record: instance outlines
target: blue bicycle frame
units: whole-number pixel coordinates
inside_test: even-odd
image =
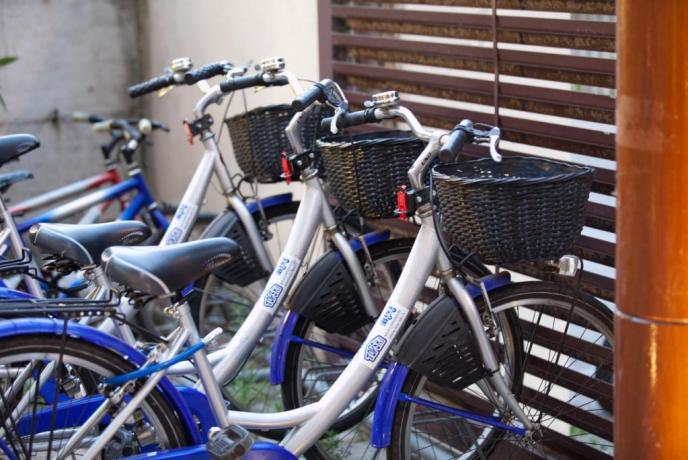
[[[134,191],[138,192],[119,216],[119,220],[131,220],[145,209],[149,211],[155,226],[159,229],[166,229],[169,223],[161,211],[156,206],[156,202],[149,190],[141,171],[137,168],[130,173],[130,177],[126,180],[104,189],[96,191],[31,218],[23,221],[17,225],[18,232],[24,233],[30,229],[33,224],[59,221],[69,216],[103,202],[117,199],[130,192]]]
[[[119,216],[118,220],[131,220],[145,210],[149,213],[153,225],[156,229],[165,230],[169,224],[163,213],[158,209],[157,204],[150,192],[144,178],[139,168],[132,168],[128,179],[101,190],[95,191],[36,216],[25,220],[14,227],[13,217],[3,204],[2,209],[2,217],[7,224],[9,232],[1,243],[5,245],[2,249],[3,255],[11,247],[16,254],[21,254],[24,244],[21,240],[21,234],[25,233],[35,224],[39,223],[60,221],[65,218],[103,203],[118,199],[130,192],[137,192]],[[0,298],[9,299],[25,299],[27,295],[25,292],[10,289],[3,280],[0,280]],[[32,298],[38,296],[40,289],[37,285],[30,289]],[[5,242],[9,238],[11,245]],[[12,235],[13,231],[20,234]]]

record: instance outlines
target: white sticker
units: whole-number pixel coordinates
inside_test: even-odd
[[[402,306],[395,306],[388,304],[376,321],[374,326],[369,334],[364,345],[358,353],[362,353],[363,361],[369,368],[375,369],[388,350],[392,342],[400,331],[410,311]]]
[[[282,256],[272,273],[265,288],[258,301],[258,304],[269,310],[273,311],[280,306],[286,294],[289,290],[294,279],[300,267],[300,261],[298,258],[289,256]]]
[[[172,245],[181,242],[188,234],[195,220],[197,214],[198,206],[191,204],[186,204],[182,203],[178,208],[165,234],[164,241],[164,245]]]

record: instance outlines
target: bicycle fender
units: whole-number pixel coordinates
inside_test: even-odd
[[[373,418],[373,423],[371,437],[371,443],[374,447],[379,449],[388,447],[391,442],[391,435],[394,417],[402,389],[409,371],[407,366],[395,361],[386,372],[377,397]],[[507,271],[482,278],[485,288],[489,292],[510,283],[510,277]],[[467,290],[474,299],[483,296],[480,288],[473,285],[468,285]],[[448,298],[440,298],[434,303],[443,302]],[[400,348],[404,348],[402,343]]]
[[[264,270],[258,259],[253,246],[237,214],[231,210],[227,210],[214,218],[201,235],[201,239],[217,237],[227,237],[235,241],[241,247],[241,257],[230,263],[212,272],[217,277],[229,283],[241,286],[246,286],[270,274]],[[260,206],[255,201],[246,204],[249,211],[254,215],[260,212],[260,208],[267,209],[293,201],[291,193],[270,196],[260,200]]]
[[[343,258],[337,250],[331,250],[319,258],[300,281],[290,302],[290,311],[285,315],[277,329],[271,355],[270,379],[272,384],[281,384],[284,378],[286,355],[295,325],[300,315],[314,321],[325,330],[344,334],[352,332],[372,320],[365,311]],[[391,234],[387,231],[367,233],[363,238],[368,248],[388,240]],[[364,249],[359,239],[349,240],[350,247],[357,253]]]
[[[145,363],[146,357],[139,351],[118,339],[89,326],[67,321],[66,332],[68,336],[79,339],[97,346],[109,349],[139,367]],[[0,322],[0,338],[4,338],[22,335],[62,335],[65,327],[65,320],[38,318],[24,318],[13,320],[7,320]],[[160,390],[172,407],[177,413],[190,441],[198,445],[202,440],[191,412],[184,399],[176,388],[167,378],[163,377],[158,385]]]

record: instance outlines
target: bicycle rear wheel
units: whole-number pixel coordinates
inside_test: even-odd
[[[498,412],[481,392],[468,389],[456,392],[431,383],[415,372],[409,372],[402,393],[439,404],[432,408],[413,402],[398,402],[389,454],[393,459],[435,458],[439,459],[456,458],[466,459],[497,458],[609,458],[613,455],[612,420],[612,384],[601,377],[612,370],[613,316],[611,311],[592,296],[555,283],[529,282],[506,286],[490,293],[490,301],[494,312],[517,312],[523,347],[518,359],[524,373],[517,379],[522,383],[512,389],[526,415],[540,427],[533,436],[521,436],[512,432],[471,421],[451,414],[451,409],[462,409],[485,415],[496,415],[504,422],[520,426],[511,413]]]

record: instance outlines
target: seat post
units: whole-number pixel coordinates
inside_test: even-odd
[[[101,266],[96,266],[86,270],[85,275],[93,280],[95,284],[94,300],[105,300],[112,294],[112,284],[105,274]],[[121,323],[110,317],[99,329],[109,333],[114,330],[121,339],[132,346],[136,344],[136,339],[129,325],[125,323]],[[128,316],[126,311],[121,311],[122,307],[120,303],[120,312],[126,316]]]
[[[220,427],[225,428],[230,425],[229,421],[227,417],[227,413],[220,387],[214,376],[211,366],[204,347],[193,354],[194,363],[199,375],[202,384],[214,415]],[[189,305],[186,301],[182,301],[175,306],[175,310],[182,326],[189,334],[189,341],[193,346],[201,340],[198,330],[191,314]]]

